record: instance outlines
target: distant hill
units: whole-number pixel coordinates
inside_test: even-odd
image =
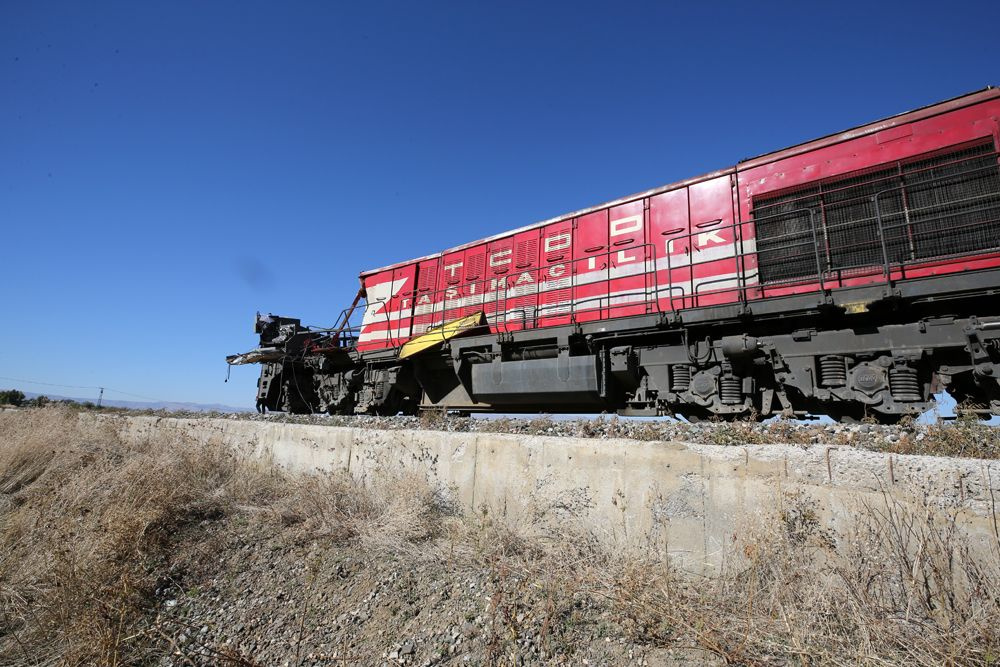
[[[245,407],[237,407],[220,404],[204,404],[189,402],[144,402],[116,400],[105,397],[102,401],[103,406],[142,410],[148,409],[153,410],[181,411],[196,412],[221,412],[228,413],[253,412],[253,408]],[[88,398],[71,397],[29,392],[23,392],[28,399],[43,395],[53,400],[67,400],[82,403],[87,402],[96,403],[96,398],[92,397]]]

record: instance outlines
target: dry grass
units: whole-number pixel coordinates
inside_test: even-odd
[[[416,553],[455,521],[441,493],[414,475],[376,477],[364,489],[343,473],[292,478],[274,468],[221,447],[204,446],[164,428],[138,443],[122,440],[111,423],[79,418],[78,410],[57,407],[0,414],[0,664],[83,664],[112,665],[145,663],[178,649],[168,631],[156,624],[157,589],[183,588],[184,569],[213,556],[211,525],[223,526],[236,516],[274,522],[318,539],[352,542],[371,555]]]
[[[288,483],[291,492],[276,507],[284,524],[299,524],[309,536],[337,541],[354,540],[365,551],[373,555],[416,553],[422,550],[425,544],[440,535],[455,512],[440,491],[431,487],[423,476],[410,472],[377,476],[363,488],[344,471],[329,474],[304,476]]]
[[[149,660],[152,645],[146,622],[154,591],[168,573],[165,566],[170,549],[181,541],[187,528],[219,519],[238,504],[269,502],[285,482],[269,469],[255,465],[221,449],[200,448],[166,432],[138,445],[122,442],[110,427],[78,419],[76,411],[53,408],[0,414],[0,630],[0,653],[6,664],[129,664]]]
[[[684,581],[650,568],[630,568],[606,590],[628,619],[633,632],[644,640],[666,644],[684,640],[733,664],[761,664],[777,659],[803,664],[991,665],[1000,658],[1000,571],[996,557],[985,560],[973,556],[950,522],[925,509],[910,510],[887,498],[879,505],[866,507],[851,535],[838,542],[821,528],[808,501],[800,498],[774,523],[749,529],[739,540],[745,559],[729,565],[727,575],[696,582]]]
[[[1000,542],[988,553],[974,552],[955,527],[954,514],[927,505],[905,506],[885,495],[879,502],[864,505],[849,533],[838,538],[821,524],[817,502],[804,495],[792,495],[777,516],[761,517],[734,537],[740,558],[730,558],[721,574],[700,578],[682,575],[661,558],[609,552],[595,536],[570,520],[510,523],[487,519],[478,529],[484,546],[476,562],[493,574],[494,588],[491,609],[496,618],[491,664],[515,664],[521,625],[533,618],[544,627],[551,656],[571,649],[571,627],[609,618],[638,645],[684,650],[685,660],[715,659],[721,665],[997,665],[1000,657]]]
[[[737,554],[719,575],[698,579],[680,575],[665,559],[612,552],[580,519],[588,507],[584,498],[546,496],[543,483],[522,514],[500,517],[484,508],[471,517],[460,518],[441,491],[413,474],[376,476],[362,486],[344,473],[291,478],[224,449],[198,445],[163,430],[142,443],[123,442],[113,430],[59,408],[0,415],[0,664],[149,664],[178,649],[156,622],[156,589],[182,584],[183,567],[213,549],[211,527],[250,517],[279,525],[290,534],[331,544],[348,544],[371,559],[436,562],[449,573],[486,572],[489,596],[483,664],[521,664],[526,637],[540,637],[541,658],[571,664],[581,637],[626,635],[639,645],[683,650],[690,661],[708,658],[727,664],[997,665],[1000,655],[1000,552],[972,552],[945,509],[902,505],[886,497],[863,507],[851,529],[835,537],[822,523],[820,508],[807,496],[790,496],[779,514],[759,517],[735,537]]]
[[[887,446],[887,450],[903,454],[920,454],[995,459],[1000,458],[1000,428],[988,424],[971,415],[967,415],[949,422],[938,421],[922,429],[915,429],[912,423],[903,424],[903,432],[898,441]]]

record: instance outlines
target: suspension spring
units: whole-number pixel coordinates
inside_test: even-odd
[[[671,390],[675,392],[681,392],[685,391],[690,387],[692,374],[690,365],[681,364],[675,364],[671,366]]]
[[[819,358],[820,369],[820,385],[826,387],[838,387],[845,386],[847,381],[846,359],[838,355],[830,355]]]
[[[920,401],[922,398],[921,386],[915,369],[903,366],[890,369],[889,376],[890,391],[893,398],[898,401]]]
[[[741,378],[730,376],[725,376],[720,379],[720,393],[722,404],[738,404],[742,402],[742,382]]]

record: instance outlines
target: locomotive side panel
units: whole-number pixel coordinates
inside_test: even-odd
[[[755,222],[763,297],[768,297],[941,274],[1000,265],[997,255],[998,187],[995,172],[1000,102],[993,100],[908,123],[900,123],[881,131],[738,171],[740,219]],[[964,256],[962,261],[943,258]]]
[[[464,257],[464,281],[463,290],[466,296],[463,300],[461,316],[472,314],[483,310],[487,307],[488,285],[484,284],[486,278],[487,244],[483,243],[465,250]]]
[[[647,227],[645,200],[641,199],[609,208],[608,249],[607,259],[609,274],[607,309],[607,317],[615,318],[646,313],[654,305],[655,291],[650,284],[655,260],[646,242],[645,231]]]
[[[534,229],[515,234],[513,241],[514,266],[505,283],[504,313],[499,322],[498,327],[501,331],[509,332],[531,328],[535,320],[538,303],[537,284],[537,274],[539,251],[540,229]]]
[[[1000,265],[995,253],[974,255],[961,262],[935,260],[934,253],[912,250],[907,258],[899,247],[936,234],[958,234],[949,254],[998,245],[991,227],[995,189],[988,169],[999,129],[1000,102],[994,100],[741,170],[736,178],[725,175],[486,242],[465,247],[404,270],[382,271],[364,276],[369,298],[359,350],[399,346],[411,332],[408,321],[417,298],[413,334],[482,309],[496,331],[510,331],[629,316],[660,310],[673,310],[802,293]],[[940,200],[950,187],[955,224],[893,225],[901,216],[933,216],[933,205],[914,209],[909,199]],[[982,178],[970,178],[964,189],[940,171],[964,167],[983,172]],[[986,209],[974,211],[956,199],[962,194],[977,196]],[[937,177],[943,186],[902,184],[906,180]],[[937,164],[913,163],[917,161],[938,155]],[[891,259],[910,259],[908,268],[899,267]],[[759,248],[757,228],[765,230],[767,237]],[[880,250],[885,235],[888,247]]]
[[[573,220],[563,220],[541,228],[540,266],[537,272],[538,306],[537,327],[565,325],[571,322],[574,309],[572,290],[573,274]]]
[[[607,318],[607,298],[610,269],[608,259],[608,209],[603,209],[579,217],[575,221],[573,245],[573,268],[574,274],[573,301],[576,321],[587,322]]]
[[[412,331],[413,335],[420,335],[427,332],[429,328],[437,324],[442,316],[442,304],[437,299],[438,276],[440,267],[439,257],[420,261],[417,266],[416,290],[413,296],[413,306]]]
[[[488,322],[494,332],[501,330],[506,317],[506,294],[508,281],[513,274],[514,260],[514,236],[506,236],[489,242],[487,249],[487,264],[483,289],[485,290],[485,310]]]
[[[441,261],[441,269],[438,275],[438,284],[434,299],[442,302],[442,317],[445,322],[461,317],[464,311],[463,304],[465,298],[463,281],[464,251],[460,250],[443,254]]]
[[[401,314],[398,308],[400,304],[399,294],[412,278],[407,281],[406,274],[399,275],[400,268],[390,268],[363,277],[363,286],[367,295],[357,347],[361,351],[379,349],[391,346],[394,335],[399,335]]]
[[[691,249],[690,240],[688,188],[680,188],[653,196],[649,200],[647,240],[656,258],[656,273],[654,281],[657,285],[658,307],[664,313],[691,307],[693,303],[689,286],[692,282],[691,266],[689,261]]]
[[[740,234],[734,216],[731,179],[728,175],[689,186],[690,241],[689,246],[692,277],[688,287],[693,307],[700,307],[734,302],[740,298],[739,291],[747,277],[742,273],[738,255]]]
[[[391,296],[386,307],[387,314],[388,332],[386,343],[386,347],[399,347],[411,337],[412,327],[412,307],[417,265],[410,264],[405,266],[394,269],[392,275]]]

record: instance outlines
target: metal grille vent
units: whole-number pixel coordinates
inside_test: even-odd
[[[515,259],[517,268],[523,268],[536,265],[538,254],[538,240],[533,237],[518,242],[516,246],[515,255]]]
[[[467,280],[475,280],[481,278],[484,272],[485,258],[485,250],[471,254],[471,252],[467,258],[466,275]]]
[[[418,280],[418,290],[423,291],[427,291],[436,289],[437,279],[437,267],[434,265],[427,264],[429,265],[421,265],[418,270],[419,271]]]
[[[801,281],[821,276],[844,277],[930,259],[1000,249],[1000,169],[992,141],[902,162],[895,162],[777,194],[754,199],[753,217],[756,223],[760,280],[765,283]]]

